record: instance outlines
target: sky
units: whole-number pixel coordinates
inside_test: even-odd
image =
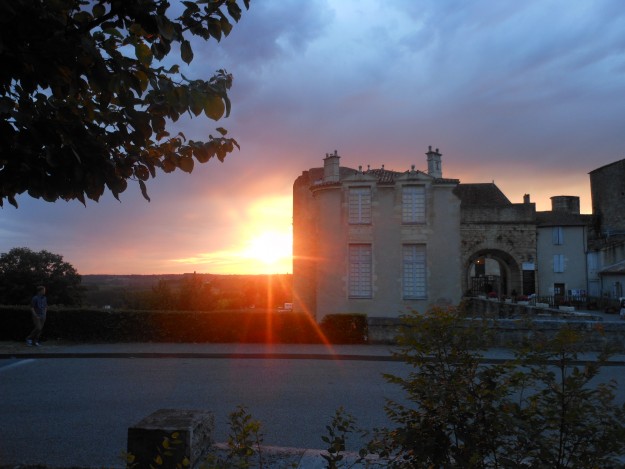
[[[190,139],[203,139],[221,125],[242,146],[224,160],[195,165],[193,173],[161,173],[147,183],[151,202],[144,200],[137,185],[131,182],[118,201],[107,193],[99,202],[47,202],[19,195],[17,209],[7,204],[0,211],[0,254],[18,246],[60,254],[82,274],[156,274],[196,272],[223,274],[291,273],[292,184],[302,171],[323,165],[324,154],[338,150],[342,166],[384,168],[392,170],[427,169],[425,153],[430,145],[442,153],[443,176],[465,183],[495,183],[513,203],[521,203],[528,193],[538,210],[550,210],[552,195],[579,195],[582,213],[591,213],[589,171],[625,158],[625,9],[621,0],[305,0],[255,0],[228,37],[219,42],[194,43],[195,60],[182,71],[189,78],[207,78],[222,68],[233,74],[232,114],[216,123],[205,118],[182,119],[176,126]]]

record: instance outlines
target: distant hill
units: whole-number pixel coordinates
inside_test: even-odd
[[[239,274],[227,275],[187,273],[182,274],[128,275],[82,275],[82,284],[85,289],[85,304],[91,306],[102,307],[106,305],[116,308],[124,308],[131,307],[138,295],[150,295],[154,288],[164,282],[171,290],[176,291],[182,286],[185,280],[191,278],[205,285],[209,285],[214,294],[225,304],[232,304],[235,297],[239,303],[242,301],[250,306],[264,304],[270,297],[272,304],[268,307],[275,307],[292,302],[292,274],[256,275],[243,275]]]

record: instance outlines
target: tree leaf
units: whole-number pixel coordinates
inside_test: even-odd
[[[94,17],[99,18],[105,15],[105,8],[100,2],[93,7],[92,12]]]
[[[137,70],[134,75],[137,80],[139,81],[141,92],[146,91],[148,86],[148,78],[146,74],[142,71],[141,70]]]
[[[204,102],[204,112],[206,116],[216,121],[220,119],[224,115],[225,111],[225,106],[223,100],[219,96],[213,95],[209,95]]]
[[[175,29],[174,24],[170,20],[165,17],[161,16],[157,16],[156,20],[159,32],[160,35],[168,41],[172,41],[174,37],[175,33]]]
[[[188,157],[184,156],[186,157],[181,157],[178,161],[178,166],[181,170],[185,172],[190,173],[193,171],[194,165],[194,161],[192,158]]]
[[[135,54],[138,60],[142,63],[146,65],[150,65],[153,59],[153,55],[151,50],[144,42],[140,42],[135,45]]]
[[[142,194],[145,199],[149,202],[151,201],[149,195],[148,197],[147,188],[145,182],[141,180],[139,180],[139,183]]]
[[[181,57],[184,62],[188,64],[190,64],[193,59],[193,52],[189,41],[187,40],[183,40],[181,44]]]

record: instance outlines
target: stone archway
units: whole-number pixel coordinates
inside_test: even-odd
[[[473,296],[480,294],[487,294],[492,291],[499,297],[504,296],[511,296],[522,293],[522,274],[520,266],[513,256],[504,251],[493,249],[484,249],[475,252],[469,256],[464,269],[464,279],[465,291]]]

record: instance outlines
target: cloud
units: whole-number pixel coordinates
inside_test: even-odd
[[[221,67],[234,74],[231,116],[217,123],[203,118],[181,119],[176,126],[192,139],[204,138],[220,125],[242,145],[222,163],[215,161],[196,166],[193,174],[160,174],[147,185],[153,202],[146,203],[133,183],[118,203],[109,195],[99,203],[48,203],[20,198],[20,209],[1,209],[0,252],[20,244],[58,252],[78,263],[84,271],[153,272],[172,267],[171,259],[192,259],[203,253],[215,263],[237,248],[238,237],[252,222],[250,211],[259,200],[267,205],[290,196],[294,179],[304,170],[322,165],[323,154],[337,149],[344,165],[408,169],[412,163],[424,170],[427,145],[441,148],[445,175],[466,182],[496,182],[511,200],[518,202],[527,191],[544,211],[555,191],[582,196],[582,208],[590,210],[588,171],[625,157],[625,11],[620,0],[570,2],[566,0],[491,1],[409,0],[382,2],[375,0],[255,0],[228,37],[219,42],[194,43],[195,61],[183,71],[190,77],[208,77]],[[281,210],[265,216],[290,224],[290,209],[280,204]]]

